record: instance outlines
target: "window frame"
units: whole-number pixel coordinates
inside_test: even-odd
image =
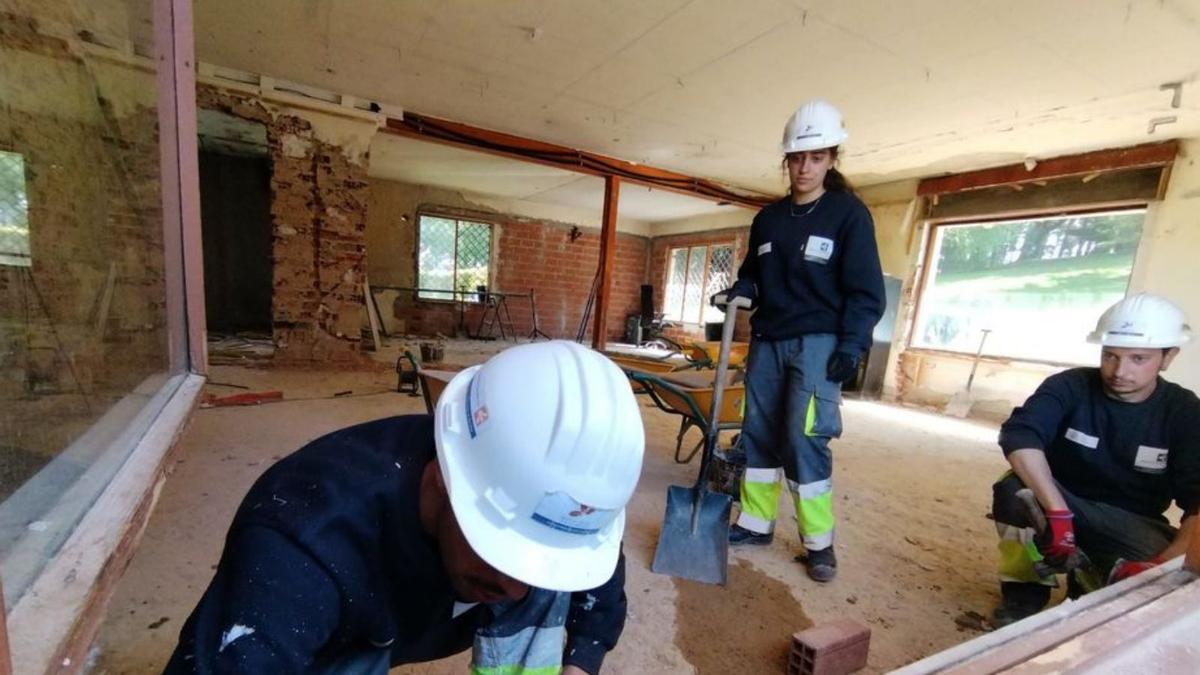
[[[930,280],[931,271],[935,266],[934,256],[938,231],[949,227],[967,225],[986,225],[991,223],[1061,217],[1083,216],[1121,211],[1143,210],[1143,229],[1150,216],[1152,202],[1142,200],[1087,204],[1065,209],[1008,211],[980,216],[925,219],[922,248],[914,300],[904,341],[904,352],[972,359],[976,356],[974,351],[960,351],[921,346],[916,343],[916,329],[919,324]],[[1079,367],[1079,363],[995,354],[985,352],[979,356],[980,362],[1005,363],[1015,362],[1063,368]],[[1130,279],[1133,274],[1137,254],[1135,250],[1133,265],[1130,270]]]
[[[457,277],[459,231],[458,224],[465,222],[486,225],[489,231],[487,284],[489,291],[494,290],[497,223],[490,219],[434,209],[421,209],[416,212],[413,253],[414,265],[413,285],[416,301],[422,303],[448,304],[467,303],[478,305],[481,301],[473,289],[463,292],[453,289],[446,291],[439,290],[434,292],[454,294],[450,299],[422,297],[420,284],[421,266],[421,229],[422,219],[426,217],[452,220],[456,222],[455,237],[453,279]]]
[[[83,664],[98,632],[107,603],[130,560],[165,479],[165,463],[199,401],[207,373],[199,197],[192,5],[186,0],[148,0],[153,12],[154,57],[120,54],[98,45],[98,58],[110,58],[143,68],[152,63],[156,72],[160,197],[163,237],[167,372],[148,378],[131,396],[145,399],[135,422],[127,423],[113,444],[129,448],[117,469],[21,597],[0,599],[0,675],[18,672],[48,672],[66,664]]]
[[[681,303],[679,316],[683,318],[683,308],[682,304],[686,295],[687,282],[686,266],[690,261],[691,249],[702,246],[706,249],[701,284],[701,295],[709,283],[710,263],[712,256],[712,249],[716,247],[728,247],[731,252],[731,280],[735,273],[737,249],[737,240],[720,240],[709,242],[690,244],[668,245],[666,252],[666,263],[664,267],[663,290],[663,311],[664,319],[688,326],[704,327],[704,308],[708,300],[702,296],[698,321],[691,321],[686,318],[673,319],[666,303],[671,283],[673,256],[675,251],[683,250],[688,252],[688,257],[685,263],[684,286],[681,295]]]

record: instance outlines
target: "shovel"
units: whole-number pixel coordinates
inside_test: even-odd
[[[729,521],[732,499],[726,494],[713,492],[708,489],[707,473],[718,441],[720,413],[737,310],[751,305],[748,298],[736,297],[724,305],[725,316],[713,391],[712,402],[697,481],[692,487],[671,486],[668,491],[666,508],[657,549],[651,567],[652,572],[708,583],[724,585],[727,579]]]
[[[991,329],[982,329],[980,343],[972,365],[965,389],[958,390],[944,408],[943,413],[954,417],[965,418],[969,413],[974,403],[971,393],[972,385],[985,343]]]

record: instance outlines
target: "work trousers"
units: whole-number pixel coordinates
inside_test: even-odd
[[[742,436],[747,462],[741,486],[741,509],[738,525],[751,531],[764,534],[773,532],[778,513],[782,477],[785,481],[795,504],[799,532],[806,550],[825,549],[833,543],[834,521],[832,502],[832,458],[828,441],[841,435],[842,427],[839,405],[841,400],[840,385],[826,378],[827,362],[837,343],[836,335],[812,334],[798,338],[779,340],[753,340],[750,347],[746,376],[746,406]]]
[[[1087,556],[1091,563],[1090,569],[1080,570],[1076,577],[1081,583],[1080,590],[1091,590],[1103,584],[1118,558],[1134,561],[1147,560],[1157,555],[1170,544],[1177,532],[1162,516],[1156,518],[1134,513],[1109,504],[1076,496],[1058,485],[1073,516],[1073,524],[1077,545]],[[1056,576],[1040,577],[1033,564],[1042,559],[1037,547],[1035,531],[1016,495],[1024,486],[1020,478],[1010,471],[993,485],[993,515],[999,536],[999,575],[1002,583],[1014,583],[1052,587],[1057,584]]]

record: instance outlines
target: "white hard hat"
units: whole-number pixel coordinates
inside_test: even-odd
[[[616,566],[625,519],[624,507],[633,494],[640,473],[645,439],[640,411],[626,377],[616,365],[601,354],[566,340],[515,346],[455,376],[441,395],[435,411],[435,434],[438,459],[453,511],[469,545],[485,562],[510,577],[536,587],[570,592],[594,588],[609,580]]]
[[[844,142],[848,136],[843,126],[842,114],[831,104],[822,100],[814,100],[801,105],[789,119],[785,127],[781,144],[781,149],[784,154],[835,147]]]
[[[1087,341],[1111,347],[1140,348],[1164,348],[1181,346],[1191,340],[1191,329],[1182,310],[1164,297],[1147,293],[1140,293],[1115,303],[1104,312],[1098,321],[1095,330],[1089,334]]]

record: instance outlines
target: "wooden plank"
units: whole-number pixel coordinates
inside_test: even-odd
[[[141,536],[165,478],[163,468],[167,453],[173,448],[193,410],[203,386],[204,378],[188,374],[164,408],[134,447],[125,462],[27,592],[17,602],[9,616],[9,623],[14,673],[79,672],[104,616],[105,607]]]
[[[362,288],[367,315],[375,352],[381,351],[382,347],[380,336],[380,320],[376,313],[375,304],[371,292],[368,276],[364,272],[364,277]]]
[[[607,315],[611,297],[611,288],[614,269],[616,238],[616,229],[620,184],[620,180],[615,176],[610,175],[605,178],[605,197],[603,211],[599,267],[600,271],[595,304],[595,312],[592,345],[595,350],[604,351],[607,341]]]
[[[715,182],[671,171],[545,142],[409,112],[405,112],[403,119],[389,117],[382,131],[404,136],[488,153],[600,177],[615,176],[629,182],[756,210],[774,201],[777,197],[732,190]]]
[[[1180,560],[1176,559],[1119,584],[1103,588],[1071,602],[1065,602],[1026,619],[960,644],[894,671],[896,675],[924,675],[932,673],[953,673],[957,675],[996,673],[1031,659],[1085,632],[1150,603],[1191,582],[1193,577],[1179,570]]]
[[[102,342],[106,330],[111,303],[113,296],[116,273],[116,262],[110,262],[108,273],[106,278],[106,282],[101,292],[100,298],[94,324],[97,340]]]
[[[1043,160],[1030,170],[1022,163],[921,180],[916,194],[924,196],[951,193],[997,186],[1018,184],[1070,176],[1136,168],[1171,166],[1178,152],[1178,141],[1173,140],[1160,143],[1148,144],[1125,148],[1104,150]]]

